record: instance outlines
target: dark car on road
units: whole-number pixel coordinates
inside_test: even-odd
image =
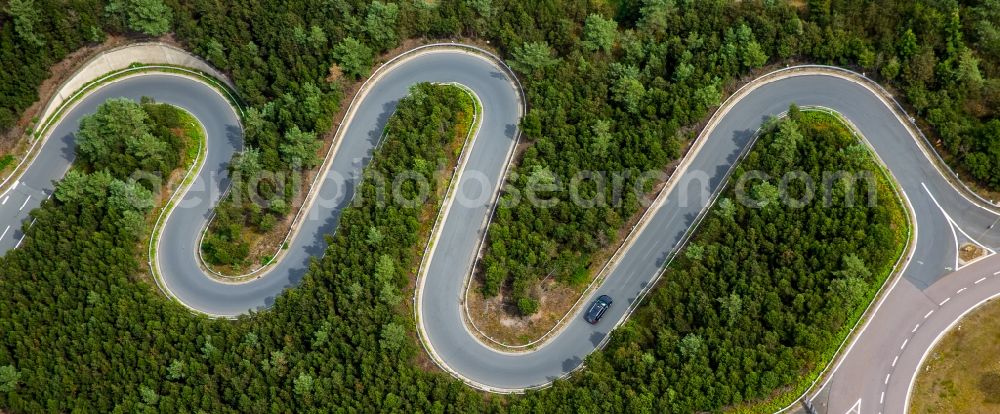
[[[612,298],[606,295],[601,295],[592,303],[586,312],[584,317],[586,321],[592,324],[597,324],[612,304],[613,302]]]

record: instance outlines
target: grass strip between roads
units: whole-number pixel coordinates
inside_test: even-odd
[[[1000,348],[1000,304],[1000,300],[992,300],[968,315],[934,347],[918,373],[914,386],[910,411],[916,414],[952,412],[977,413],[1000,412],[1000,354],[994,351]]]

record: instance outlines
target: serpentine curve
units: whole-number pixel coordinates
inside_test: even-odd
[[[15,224],[52,191],[53,181],[60,178],[73,159],[73,134],[80,119],[109,97],[149,97],[187,109],[202,122],[207,134],[207,157],[195,180],[165,222],[157,244],[157,262],[165,291],[190,309],[222,318],[267,308],[282,291],[299,283],[312,258],[324,254],[324,235],[335,231],[340,211],[347,203],[393,109],[412,84],[419,82],[456,82],[469,88],[480,98],[483,109],[480,129],[469,149],[456,184],[464,202],[447,204],[418,285],[416,310],[421,340],[440,366],[473,386],[496,392],[515,392],[547,385],[582,366],[585,356],[604,344],[611,329],[625,320],[651,286],[722,186],[735,162],[752,144],[753,133],[767,117],[781,113],[792,103],[827,108],[842,114],[859,130],[897,181],[921,234],[945,235],[953,228],[983,228],[997,218],[996,213],[957,190],[938,170],[927,147],[911,134],[908,124],[868,81],[846,71],[818,68],[799,68],[765,75],[727,100],[713,118],[679,168],[609,269],[603,282],[589,296],[608,294],[617,300],[602,324],[592,326],[575,315],[537,349],[517,354],[499,352],[482,344],[466,327],[460,302],[497,193],[519,135],[518,125],[524,106],[517,81],[500,61],[469,49],[453,45],[449,48],[420,49],[376,71],[364,92],[353,102],[321,179],[313,189],[298,228],[283,258],[252,282],[226,283],[207,277],[195,258],[198,236],[228,183],[226,164],[243,146],[239,119],[227,101],[212,88],[193,79],[169,74],[147,74],[119,80],[96,89],[70,110],[56,127],[16,186],[0,196],[18,199],[0,206],[0,227]],[[904,264],[902,279],[922,290],[951,271],[957,247],[944,237],[917,237]],[[990,247],[1000,246],[1000,232],[968,236]],[[12,236],[0,237],[0,253],[15,247],[21,232],[16,229]],[[905,304],[877,309],[877,313],[908,311]]]

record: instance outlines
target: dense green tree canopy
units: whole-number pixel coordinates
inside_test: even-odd
[[[583,43],[584,47],[590,50],[601,50],[605,52],[610,52],[614,44],[617,33],[617,22],[611,19],[607,19],[598,14],[590,14],[585,21],[584,29],[585,39]]]
[[[319,156],[317,152],[321,146],[322,142],[317,139],[314,133],[300,131],[297,127],[294,127],[285,133],[284,142],[280,145],[279,150],[283,161],[291,165],[300,165],[305,168],[311,168],[317,165],[319,161]]]
[[[540,70],[554,65],[558,63],[559,59],[555,57],[552,49],[546,42],[528,42],[513,50],[513,59],[510,63],[513,68],[525,73],[536,73]]]
[[[356,78],[361,77],[366,75],[370,69],[372,58],[373,58],[371,49],[353,38],[349,37],[339,43],[334,49],[334,56],[344,73]]]
[[[12,16],[15,30],[20,38],[26,43],[37,46],[41,46],[45,43],[36,33],[36,26],[41,22],[39,12],[35,6],[33,0],[11,0],[7,6],[6,12]]]
[[[110,19],[115,20],[118,24],[131,30],[154,36],[158,36],[169,31],[173,12],[164,4],[163,0],[109,0],[105,10]]]
[[[82,119],[76,137],[78,145],[77,152],[80,162],[95,169],[109,169],[116,177],[127,177],[135,171],[139,171],[157,174],[162,177],[177,166],[182,143],[178,137],[170,132],[169,128],[177,127],[180,121],[169,111],[160,110],[151,104],[141,105],[129,99],[120,98],[109,100],[99,106],[95,113]],[[151,117],[151,112],[157,116]]]
[[[21,374],[12,366],[6,365],[4,366],[0,366],[0,392],[10,392],[16,389]]]

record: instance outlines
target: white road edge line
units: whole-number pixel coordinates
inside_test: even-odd
[[[882,305],[886,302],[886,298],[891,294],[902,279],[912,260],[916,244],[919,239],[919,230],[913,205],[904,188],[898,188],[897,196],[906,210],[909,220],[913,225],[909,227],[911,240],[907,247],[907,251],[900,256],[894,266],[894,275],[890,275],[879,289],[874,299],[866,308],[862,314],[869,316],[860,318],[852,329],[857,331],[854,337],[849,336],[845,338],[836,352],[836,364],[823,370],[828,373],[820,373],[821,377],[826,375],[826,380],[821,384],[819,390],[826,388],[854,348],[860,338],[868,328],[873,317],[880,310]],[[809,391],[815,387],[816,380],[802,396],[808,395]],[[779,412],[784,412],[793,405],[789,405]],[[903,119],[897,116],[897,120],[903,124]],[[883,101],[887,108],[891,108],[887,102]],[[889,170],[889,177],[895,178]],[[877,94],[874,90],[869,89],[872,93]],[[880,159],[876,151],[875,157]],[[911,135],[916,141],[916,136]]]
[[[0,196],[7,196],[10,192],[15,190],[20,181],[16,180],[15,180],[11,186],[11,187],[1,192],[0,191]],[[6,180],[14,177],[11,175],[6,178],[6,179],[0,180],[0,185],[1,185],[6,182]]]
[[[954,265],[953,270],[956,271],[960,269],[959,258],[958,252],[960,251],[960,246],[956,231],[956,226],[949,216],[937,201],[924,182],[920,182],[922,187],[945,218],[948,224],[954,239],[955,253]]]
[[[959,260],[958,255],[959,245],[956,231],[964,235],[968,240],[994,254],[996,253],[996,251],[972,237],[959,226],[942,207],[928,188],[925,183],[921,182],[921,185],[927,193],[928,195],[944,216],[951,227],[952,232],[955,237],[956,255],[955,264],[956,262],[955,271],[960,268],[958,260]]]

